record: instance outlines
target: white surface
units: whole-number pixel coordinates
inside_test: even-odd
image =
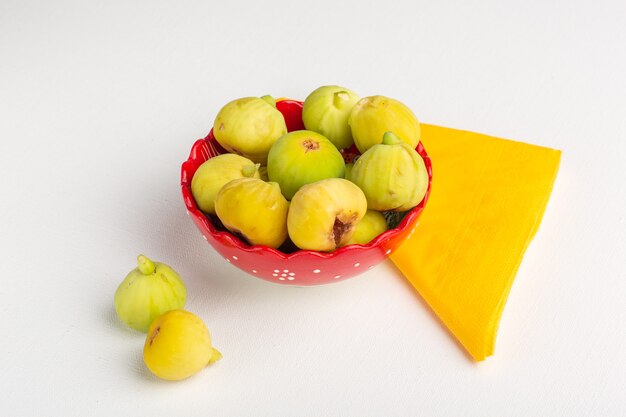
[[[626,7],[624,1],[430,2],[257,2],[57,2],[1,1],[0,6],[0,244],[1,261],[0,416],[62,415],[67,416],[158,415],[207,416],[624,416],[626,320],[626,202],[624,164],[626,157]],[[234,269],[209,248],[186,215],[179,190],[179,169],[195,139],[206,135],[220,106],[236,97],[267,94],[303,99],[317,85],[342,84],[364,95],[380,93],[403,100],[426,122],[488,133],[564,150],[561,170],[542,225],[523,262],[504,311],[494,356],[481,364],[472,363],[390,262],[356,279],[320,288],[289,288],[258,281]],[[205,319],[224,360],[181,383],[160,382],[147,373],[142,361],[143,335],[123,328],[113,310],[113,293],[140,253],[171,264],[186,280],[189,292],[188,309]]]

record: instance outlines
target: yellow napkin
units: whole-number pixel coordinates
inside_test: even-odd
[[[543,214],[559,167],[560,151],[474,133],[429,125],[422,125],[422,141],[433,163],[432,193],[414,234],[390,257],[393,261],[448,328],[475,360],[480,361],[493,354],[499,320],[510,289],[526,248],[537,230]]]

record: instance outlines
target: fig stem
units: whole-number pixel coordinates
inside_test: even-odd
[[[257,171],[260,166],[260,164],[255,164],[257,165],[247,165],[242,167],[242,173],[244,177],[252,177],[256,171]]]
[[[212,352],[208,362],[209,365],[214,363],[222,358],[222,354],[217,350],[218,349],[212,348]]]
[[[273,107],[276,107],[276,102],[274,98],[270,95],[265,95],[261,97],[260,98],[269,104]]]
[[[348,102],[349,98],[349,94],[345,91],[338,91],[340,92],[335,92],[333,95],[333,104],[335,107],[340,109],[344,107],[344,105]]]
[[[269,181],[268,184],[269,184],[280,192],[281,191],[279,183],[273,181]]]
[[[402,143],[402,140],[394,133],[390,131],[384,133],[383,140],[383,144],[388,145],[393,145]]]
[[[137,259],[138,263],[138,268],[140,272],[144,275],[150,275],[154,273],[156,268],[155,264],[148,258],[147,257],[143,255],[139,255]]]

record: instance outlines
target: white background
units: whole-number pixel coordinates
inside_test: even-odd
[[[367,1],[330,2],[150,1],[0,1],[0,393],[0,416],[62,415],[66,416],[159,415],[203,416],[616,416],[625,414],[626,345],[626,173],[626,4],[622,1],[419,2]],[[544,221],[521,266],[502,318],[494,356],[479,364],[472,362],[389,261],[349,281],[316,288],[283,287],[251,278],[223,261],[205,242],[186,215],[179,188],[179,169],[195,140],[206,135],[220,106],[237,97],[268,94],[303,99],[314,87],[339,83],[364,95],[383,94],[405,101],[422,121],[515,139],[563,150],[562,165]],[[188,286],[188,308],[205,320],[224,359],[183,383],[167,383],[152,377],[142,363],[143,335],[121,326],[113,309],[113,293],[141,252],[180,271]]]

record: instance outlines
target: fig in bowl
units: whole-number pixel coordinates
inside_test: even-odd
[[[339,149],[347,149],[351,147],[354,142],[348,120],[352,109],[360,98],[356,93],[343,87],[331,85],[329,86],[323,86],[318,88],[308,95],[303,104],[302,118],[304,124],[307,129],[320,133],[326,137]]]
[[[269,151],[267,169],[269,181],[277,182],[280,186],[283,194],[289,201],[302,186],[324,179],[344,177],[345,165],[342,155],[332,142],[322,135],[312,131],[304,130],[298,130],[287,134],[278,139]]]
[[[220,145],[211,130],[208,136],[195,142],[186,161],[181,166],[181,186],[184,203],[189,215],[206,241],[229,263],[257,278],[279,284],[302,286],[308,286],[332,283],[356,276],[372,268],[387,258],[413,231],[429,196],[432,176],[432,164],[420,141],[414,148],[423,161],[428,180],[425,192],[420,202],[414,207],[404,212],[385,212],[386,230],[365,243],[351,243],[349,235],[350,221],[340,220],[342,224],[333,225],[328,231],[338,232],[339,240],[333,248],[321,247],[317,250],[299,248],[290,237],[277,248],[261,244],[253,244],[240,235],[229,231],[217,216],[200,210],[191,192],[191,182],[196,171],[206,160],[229,152]],[[275,107],[282,115],[288,131],[292,132],[306,129],[302,120],[302,102],[294,100],[278,100]],[[360,154],[356,146],[340,151],[345,163],[352,163]],[[367,210],[359,205],[357,217],[364,217]],[[343,178],[345,168],[337,176]],[[382,226],[371,226],[383,230]],[[257,222],[262,223],[263,219],[259,218]]]
[[[215,120],[213,130],[215,139],[225,149],[232,153],[240,155],[258,163],[265,163],[270,148],[277,139],[288,131],[282,113],[277,110],[275,100],[269,96],[258,97],[246,97],[234,100],[226,104],[218,113]]]
[[[356,161],[350,173],[350,180],[363,190],[367,199],[367,205],[369,209],[381,211],[406,211],[414,207],[424,198],[429,182],[428,173],[423,159],[414,149],[402,141],[392,132],[385,132],[382,143],[372,146]]]
[[[345,246],[354,233],[356,226],[364,216],[367,209],[367,200],[362,190],[352,182],[342,178],[329,178],[305,185],[298,190],[292,199],[287,219],[288,233],[297,248],[329,252]]]
[[[361,98],[352,109],[348,120],[355,145],[361,153],[375,145],[382,142],[385,133],[391,131],[403,141],[413,148],[418,145],[421,134],[421,128],[418,119],[410,109],[403,103],[395,99],[379,95]]]

